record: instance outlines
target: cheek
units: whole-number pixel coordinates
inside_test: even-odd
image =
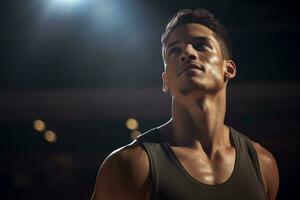
[[[216,64],[220,63],[220,60],[218,56],[216,55],[212,55],[214,56],[209,57],[208,62],[209,63],[212,65],[216,65]]]
[[[174,76],[176,76],[178,71],[180,67],[180,64],[175,60],[177,59],[172,59],[170,58],[167,63],[166,68],[167,73],[171,76],[169,77],[172,78]]]
[[[222,61],[219,56],[215,55],[211,55],[213,56],[210,56],[205,64],[206,64],[206,67],[209,73],[210,73],[215,77],[223,78],[223,65]]]
[[[177,77],[174,77],[176,73],[176,71],[174,67],[174,66],[167,65],[166,68],[167,66],[166,71],[167,76],[166,78],[169,84],[169,85],[173,85],[171,84],[176,80],[173,80]]]
[[[180,64],[179,65],[178,59],[171,57],[173,58],[169,58],[167,62],[167,67],[171,69],[172,71],[176,71],[178,68]]]

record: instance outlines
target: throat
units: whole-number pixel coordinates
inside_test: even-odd
[[[224,142],[224,132],[228,131],[228,128],[224,124],[225,113],[225,109],[224,102],[218,98],[207,97],[203,99],[195,99],[187,104],[182,104],[174,99],[172,107],[171,132],[172,141],[175,145],[190,146],[195,146],[195,142],[197,141],[201,143],[202,147],[208,151],[214,149],[215,145],[216,146],[222,145],[222,142]]]

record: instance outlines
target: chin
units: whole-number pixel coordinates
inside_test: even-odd
[[[200,95],[217,93],[223,89],[224,88],[224,84],[220,84],[212,83],[208,81],[200,80],[196,81],[193,81],[188,84],[186,84],[180,88],[179,89],[179,93],[184,96],[199,94]]]
[[[201,84],[189,84],[191,85],[186,85],[186,86],[179,89],[179,93],[184,96],[187,96],[193,93],[198,92],[205,93],[206,90],[207,92],[207,87],[206,89],[205,85]]]

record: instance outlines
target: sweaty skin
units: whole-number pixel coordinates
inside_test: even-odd
[[[223,58],[219,43],[212,31],[206,27],[199,24],[189,23],[178,27],[172,32],[166,44],[165,57],[165,70],[162,75],[163,83],[163,91],[170,92],[172,99],[172,118],[159,128],[169,143],[181,163],[189,174],[200,182],[212,185],[223,183],[230,177],[234,167],[235,157],[235,149],[229,137],[229,129],[224,123],[226,107],[226,91],[228,80],[236,76],[236,68],[234,62]],[[100,168],[97,178],[92,200],[150,200],[151,188],[151,180],[148,156],[135,140],[129,145],[119,149],[109,155]],[[257,143],[253,142],[255,148],[257,152],[263,177],[265,188],[267,192],[268,200],[274,200],[278,191],[279,179],[277,164],[271,153]]]

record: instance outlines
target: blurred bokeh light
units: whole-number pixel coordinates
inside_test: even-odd
[[[57,141],[57,137],[56,133],[50,130],[47,130],[46,132],[45,130],[44,137],[47,142],[53,143]]]
[[[36,131],[42,132],[46,129],[46,125],[42,120],[38,119],[36,120],[34,120],[33,125],[33,126]]]
[[[126,127],[131,130],[135,130],[138,129],[138,121],[137,120],[133,118],[128,118],[130,119],[127,119],[126,123]]]

